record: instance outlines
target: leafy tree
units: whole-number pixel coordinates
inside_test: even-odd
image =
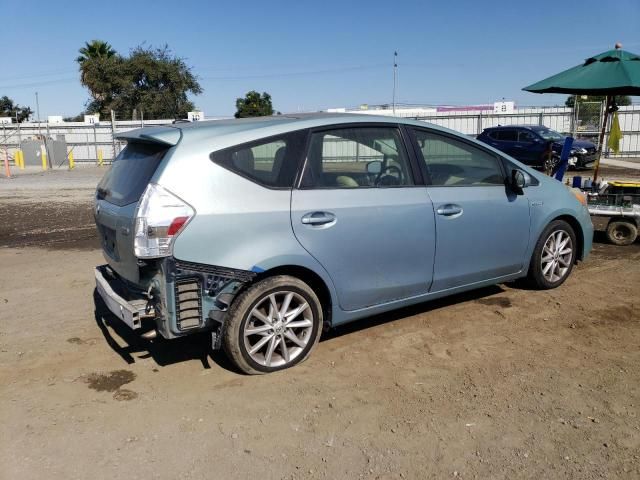
[[[14,119],[19,123],[21,123],[29,118],[33,113],[30,107],[22,107],[17,104],[15,104],[13,100],[6,96],[2,96],[0,99],[0,116],[6,117],[10,117]]]
[[[83,122],[84,120],[84,112],[82,112],[74,116],[64,117],[63,120],[65,122]]]
[[[86,61],[101,58],[107,58],[114,57],[117,53],[109,43],[101,40],[93,40],[90,42],[85,42],[85,46],[79,49],[80,54],[75,60],[80,64],[82,64]]]
[[[579,104],[587,102],[604,102],[606,98],[605,96],[592,96],[590,95],[583,99],[581,95],[577,95],[578,103]],[[631,104],[631,97],[623,95],[621,96],[616,96],[616,102],[618,106],[626,106]],[[565,106],[573,108],[574,106],[576,95],[570,95],[565,102]]]
[[[115,111],[118,118],[132,118],[135,112],[143,112],[145,118],[185,118],[188,111],[193,110],[194,104],[188,100],[188,94],[198,94],[203,92],[197,79],[183,59],[173,55],[167,45],[161,48],[157,48],[140,46],[132,50],[128,58],[117,54],[87,59],[80,64],[81,81],[89,90],[92,98],[87,103],[87,113],[99,113],[104,117],[108,117],[111,109]]]
[[[268,93],[264,92],[260,95],[257,91],[251,91],[246,94],[244,98],[237,98],[236,103],[236,110],[235,117],[238,118],[269,116],[274,114],[271,97]]]

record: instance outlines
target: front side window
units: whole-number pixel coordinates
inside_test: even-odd
[[[399,130],[391,127],[354,127],[312,133],[304,174],[301,182],[301,188],[354,188],[408,186],[414,184],[407,154]]]
[[[301,132],[294,132],[280,137],[275,137],[229,148],[212,153],[210,157],[212,161],[238,174],[264,186],[279,188],[288,188],[292,187],[297,168],[304,146],[305,133]]]
[[[439,186],[479,186],[504,185],[504,179],[497,157],[479,148],[448,136],[421,130],[414,130],[417,142],[423,157],[432,185]]]
[[[521,142],[529,143],[534,142],[535,138],[534,134],[528,131],[524,130],[520,130],[518,134],[518,141]]]

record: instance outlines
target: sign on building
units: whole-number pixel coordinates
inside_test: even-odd
[[[84,123],[89,125],[94,124],[98,124],[99,122],[99,114],[91,114],[87,115],[84,115]]]
[[[515,105],[514,102],[507,101],[509,102],[494,102],[494,113],[499,114],[510,114],[514,112]]]
[[[204,113],[201,111],[192,111],[188,112],[188,120],[192,122],[204,120],[205,118]]]
[[[51,124],[52,123],[63,123],[63,117],[58,115],[52,115],[48,116],[47,122]]]
[[[11,124],[12,122],[12,117],[0,117],[0,124]]]

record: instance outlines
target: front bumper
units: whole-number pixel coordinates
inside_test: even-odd
[[[141,296],[136,297],[115,275],[107,265],[96,267],[94,271],[97,291],[107,307],[112,313],[132,329],[135,330],[141,328],[142,318],[150,318],[154,317],[154,311],[153,307],[148,299]]]
[[[575,166],[579,168],[584,168],[592,166],[596,161],[597,157],[598,156],[594,153],[595,154],[580,154],[576,155],[576,164]]]

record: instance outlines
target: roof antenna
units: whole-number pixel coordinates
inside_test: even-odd
[[[617,50],[622,49],[622,44],[619,42],[618,41],[615,45],[615,49]]]

